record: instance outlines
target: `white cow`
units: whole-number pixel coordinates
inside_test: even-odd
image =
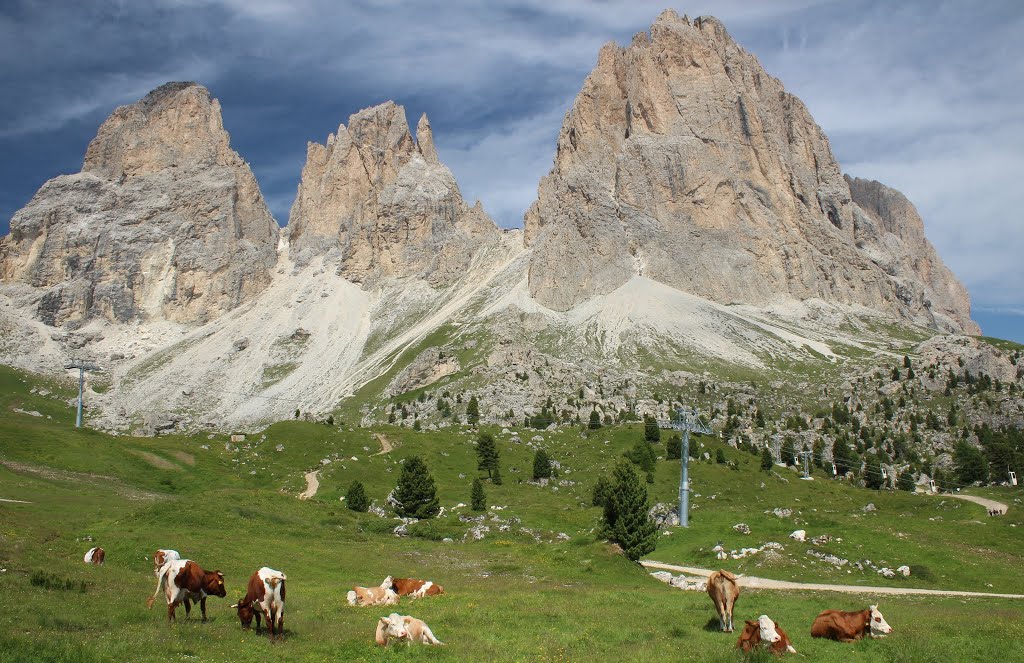
[[[392,576],[387,576],[379,587],[368,588],[359,586],[355,587],[347,593],[347,602],[351,606],[397,605],[399,601],[399,595],[392,589],[393,581]]]
[[[170,549],[159,549],[153,554],[154,568],[154,575],[158,577],[160,576],[160,570],[166,563],[182,559],[178,551]]]
[[[404,616],[394,613],[386,617],[382,617],[378,622],[375,636],[376,644],[387,647],[391,639],[406,640],[407,644],[418,643],[433,645],[445,645],[435,637],[430,629],[422,620],[409,616]]]

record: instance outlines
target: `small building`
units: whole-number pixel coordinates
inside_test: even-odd
[[[233,443],[237,443],[244,442],[247,436],[243,433],[232,433],[229,440]]]

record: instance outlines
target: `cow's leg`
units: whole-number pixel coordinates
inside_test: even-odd
[[[277,636],[278,640],[283,640],[283,629],[284,631],[283,622],[283,610],[279,609],[277,616]]]
[[[206,623],[207,619],[206,606],[207,597],[204,596],[200,601],[200,605],[202,617],[202,622]]]
[[[173,601],[167,604],[168,612],[168,619],[169,623],[176,623],[176,608],[178,604],[178,601]]]
[[[187,595],[183,600],[184,607],[185,609],[186,619],[190,619],[190,613],[192,605],[190,598]]]
[[[254,616],[256,623],[256,632],[258,636],[261,631],[262,621],[261,612],[254,607],[253,612],[254,612]]]

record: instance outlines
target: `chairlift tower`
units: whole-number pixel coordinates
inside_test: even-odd
[[[84,378],[84,371],[97,371],[101,370],[99,366],[88,360],[83,360],[77,359],[65,364],[65,369],[79,369],[79,391],[77,405],[76,424],[76,428],[80,428],[82,421]]]
[[[813,476],[810,476],[809,462],[812,455],[812,451],[805,450],[799,453],[803,458],[803,476],[800,478],[803,480],[813,480]]]
[[[681,472],[679,492],[679,516],[680,526],[688,529],[688,498],[689,490],[688,471],[689,449],[689,435],[691,431],[698,433],[710,435],[712,431],[710,425],[704,423],[700,418],[695,408],[677,408],[675,418],[668,422],[666,427],[682,432],[681,461]]]

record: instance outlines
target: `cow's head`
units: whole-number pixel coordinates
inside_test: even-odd
[[[217,596],[222,598],[226,596],[226,591],[224,581],[224,575],[219,570],[207,574],[205,586],[204,588],[207,594]]]
[[[761,615],[757,621],[760,637],[762,643],[775,643],[780,641],[781,637],[777,632],[775,622],[766,615]]]
[[[394,582],[393,577],[389,575],[384,580],[379,586],[383,589],[392,589]]]
[[[874,638],[879,638],[892,633],[892,628],[886,621],[876,605],[869,605],[870,621],[870,635]]]
[[[251,624],[256,612],[260,609],[258,604],[254,601],[247,603],[243,602],[243,598],[237,603],[229,607],[236,610],[242,626],[247,629],[251,627]]]
[[[391,613],[389,616],[380,618],[380,623],[383,630],[387,637],[399,639],[408,639],[408,633],[402,616],[396,613]]]

